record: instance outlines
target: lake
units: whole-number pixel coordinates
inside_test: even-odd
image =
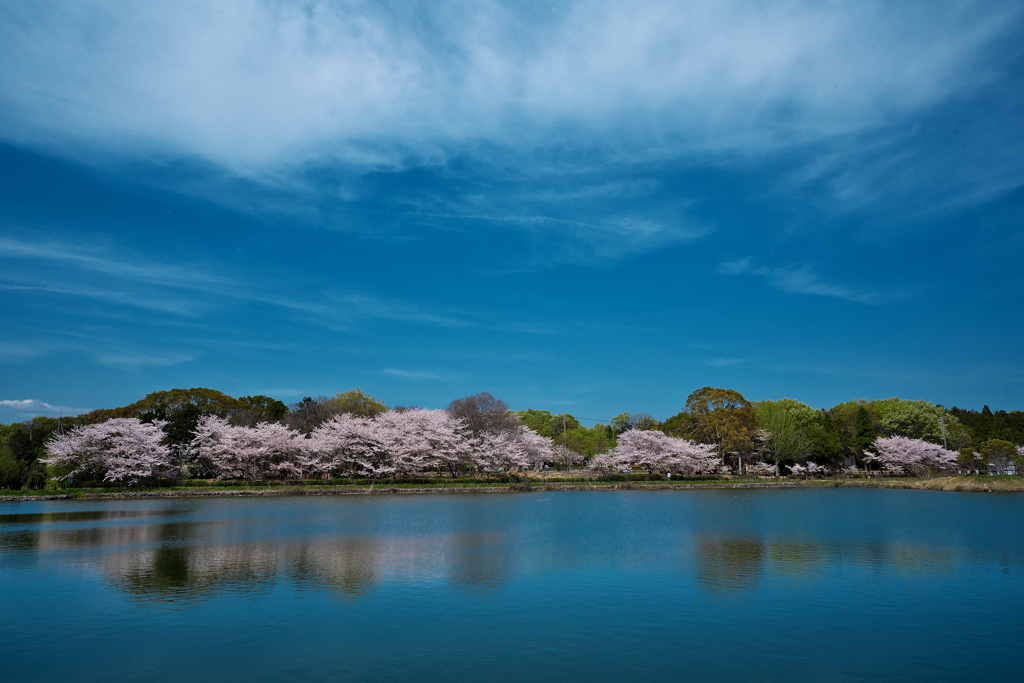
[[[681,680],[704,681],[906,681],[1019,680],[1024,623],[1024,495],[857,489],[625,491],[27,502],[0,505],[0,672],[10,681],[210,680],[275,681]]]

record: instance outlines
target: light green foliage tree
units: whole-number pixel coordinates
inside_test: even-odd
[[[878,418],[879,433],[883,436],[901,436],[924,440],[939,444],[943,443],[943,434],[945,429],[948,443],[948,433],[950,426],[959,425],[959,420],[942,407],[926,401],[902,400],[898,398],[891,398],[871,402],[871,407]]]
[[[607,451],[615,446],[614,431],[608,426],[599,424],[589,429],[581,426],[568,430],[562,435],[555,439],[555,445],[563,445],[573,451],[590,457]]]
[[[376,415],[387,411],[387,406],[360,389],[356,388],[345,392],[340,392],[326,402],[334,414],[347,413],[362,417],[371,418]]]
[[[763,436],[759,455],[767,462],[778,464],[783,461],[804,462],[812,451],[809,429],[818,422],[818,416],[815,410],[800,402],[790,399],[782,399],[775,401],[764,401],[754,404],[757,421],[762,431]]]
[[[580,423],[575,417],[569,414],[552,414],[546,410],[538,410],[531,409],[517,412],[521,423],[541,435],[554,439],[558,438],[568,431],[580,428]]]

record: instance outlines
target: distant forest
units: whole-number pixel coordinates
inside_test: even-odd
[[[863,466],[869,461],[877,438],[898,436],[927,441],[977,459],[977,452],[1024,444],[1024,412],[983,409],[979,411],[892,398],[872,401],[856,400],[817,410],[793,399],[751,402],[734,390],[706,387],[692,392],[679,413],[661,422],[645,413],[626,413],[586,426],[576,416],[539,409],[511,411],[503,401],[485,393],[453,400],[446,410],[478,434],[507,428],[509,424],[525,427],[550,440],[565,462],[577,467],[616,448],[621,434],[634,430],[660,432],[701,444],[713,444],[722,463],[741,471],[756,460],[776,464],[814,463],[832,469]],[[54,474],[40,461],[47,457],[48,441],[79,426],[102,423],[113,418],[131,418],[161,425],[164,443],[179,451],[190,447],[202,418],[214,415],[232,425],[247,427],[273,423],[305,436],[338,415],[351,415],[369,420],[386,413],[401,413],[413,407],[390,407],[357,388],[331,396],[309,397],[291,405],[263,395],[234,397],[212,389],[194,388],[154,392],[128,406],[98,410],[72,417],[36,417],[23,422],[0,425],[0,489],[42,489]]]

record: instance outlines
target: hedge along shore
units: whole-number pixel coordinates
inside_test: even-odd
[[[312,488],[301,486],[223,490],[199,489],[175,489],[148,491],[85,492],[69,494],[11,495],[0,496],[0,502],[158,498],[230,497],[269,496],[300,496],[423,494],[489,493],[520,493],[558,491],[675,490],[729,489],[818,488],[874,488],[964,492],[1024,492],[1024,477],[1003,478],[987,477],[942,477],[930,479],[830,479],[785,481],[737,482],[720,481],[676,483],[611,482],[604,484],[558,483],[528,482],[487,486],[439,487],[351,486],[328,488]]]

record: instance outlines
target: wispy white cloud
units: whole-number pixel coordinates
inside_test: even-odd
[[[7,140],[35,144],[87,143],[109,152],[144,151],[204,157],[222,166],[255,173],[328,155],[362,165],[392,164],[412,153],[420,159],[441,158],[484,139],[505,143],[514,130],[518,145],[545,146],[555,139],[618,146],[627,154],[655,155],[685,149],[769,148],[872,126],[974,86],[991,74],[979,65],[986,46],[1018,29],[1020,3],[820,3],[799,1],[755,5],[737,0],[680,3],[663,0],[562,3],[539,12],[536,6],[502,2],[356,3],[316,2],[292,4],[255,0],[128,4],[103,1],[54,0],[10,5],[0,16],[0,122]]]
[[[41,355],[44,351],[37,345],[31,345],[16,343],[0,342],[0,362],[7,362],[23,360]]]
[[[180,354],[174,354],[164,355],[127,352],[129,353],[107,353],[99,355],[97,359],[101,364],[132,370],[147,367],[167,367],[186,363],[195,359],[194,355]]]
[[[746,361],[745,359],[739,358],[713,358],[711,359],[704,359],[704,364],[714,367],[729,367],[741,364]]]
[[[103,274],[125,280],[194,289],[229,284],[225,279],[204,270],[160,263],[148,258],[141,263],[137,255],[125,253],[116,255],[100,246],[80,243],[74,245],[54,240],[26,240],[9,237],[0,237],[0,258],[23,258],[58,262],[65,265]]]
[[[51,404],[35,399],[18,399],[14,400],[0,400],[0,413],[19,419],[41,416],[75,415],[84,411],[64,406]]]
[[[400,300],[383,298],[357,291],[319,291],[302,298],[281,294],[243,273],[234,272],[220,264],[181,266],[160,263],[144,255],[117,248],[53,240],[37,241],[27,238],[0,238],[0,257],[24,262],[43,261],[56,262],[84,272],[104,274],[114,281],[131,284],[134,289],[99,288],[81,285],[80,280],[64,272],[50,268],[44,272],[51,284],[0,284],[0,288],[12,291],[31,291],[97,299],[187,315],[217,305],[213,299],[243,300],[307,314],[310,322],[347,329],[370,320],[394,320],[457,328],[474,326],[472,322],[454,315],[432,311],[421,305]],[[36,270],[29,268],[30,277],[43,277]],[[132,364],[114,359],[108,362],[123,365]]]
[[[439,375],[431,372],[419,371],[413,371],[391,368],[383,370],[383,374],[389,375],[415,381],[431,381],[444,379]]]
[[[721,262],[717,269],[719,273],[723,274],[734,275],[746,273],[752,269],[753,265],[753,258],[749,256],[730,261]]]
[[[865,304],[880,304],[902,297],[903,293],[893,291],[883,294],[879,292],[824,280],[807,265],[796,266],[790,265],[778,267],[755,265],[753,257],[745,257],[736,260],[721,262],[718,267],[718,272],[727,275],[741,275],[746,274],[764,278],[772,288],[788,293],[816,295],[834,297]]]

